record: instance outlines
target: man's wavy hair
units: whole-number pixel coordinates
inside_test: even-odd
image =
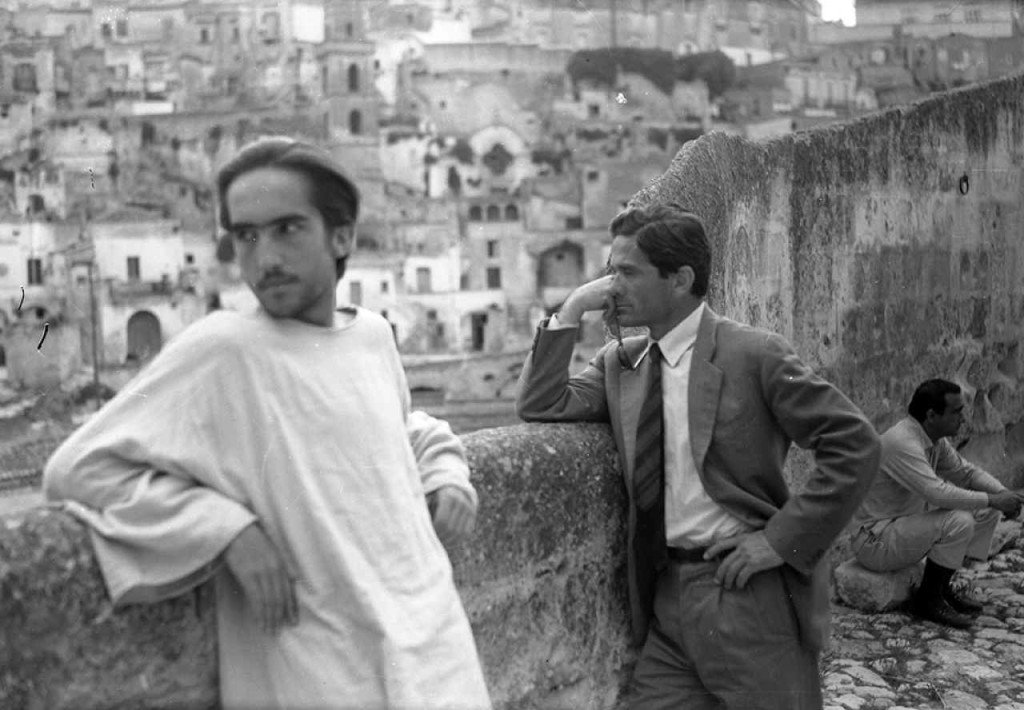
[[[933,410],[940,416],[945,413],[946,405],[946,395],[961,394],[961,387],[953,382],[938,378],[933,378],[922,383],[915,389],[908,407],[908,412],[913,418],[922,423],[926,420],[928,411]]]
[[[690,293],[700,299],[706,295],[710,278],[711,250],[702,222],[696,215],[678,206],[661,204],[642,207],[628,207],[613,218],[609,228],[612,235],[635,237],[639,248],[658,270],[661,277],[666,278],[683,266],[690,266],[695,274]]]
[[[262,168],[278,168],[291,170],[304,176],[309,184],[311,204],[317,209],[328,229],[356,225],[359,208],[359,194],[357,188],[327,151],[315,145],[283,136],[274,136],[259,139],[246,145],[218,171],[216,181],[220,227],[231,230],[231,219],[226,199],[227,193],[234,181],[243,174]],[[231,261],[234,257],[234,246],[229,235],[222,237],[218,246],[218,256],[223,261]],[[339,280],[345,272],[347,257],[339,257],[336,261],[336,275]]]

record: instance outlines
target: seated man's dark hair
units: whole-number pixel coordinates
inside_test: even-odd
[[[958,394],[962,391],[959,385],[946,380],[936,378],[927,380],[918,386],[913,394],[908,407],[909,414],[919,422],[924,422],[928,411],[933,409],[938,415],[945,411],[947,394]]]
[[[310,202],[318,211],[328,229],[352,225],[358,220],[359,195],[356,187],[326,150],[312,144],[281,136],[262,138],[246,145],[218,171],[216,181],[218,202],[220,207],[219,221],[222,228],[229,231],[231,222],[225,195],[236,178],[259,168],[279,168],[292,170],[305,176],[310,186]],[[341,278],[345,272],[346,256],[336,259],[336,277]],[[233,244],[231,252],[227,261],[233,259]],[[225,245],[219,252],[228,250]]]
[[[619,213],[611,222],[610,229],[613,236],[635,236],[639,247],[664,279],[683,266],[692,267],[694,274],[694,280],[691,290],[692,296],[701,297],[706,296],[710,274],[711,252],[702,222],[696,215],[679,207],[661,204],[642,207],[630,207]]]

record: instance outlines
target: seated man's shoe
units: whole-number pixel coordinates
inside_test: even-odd
[[[958,592],[951,586],[945,590],[945,599],[952,608],[959,613],[973,615],[980,614],[984,609],[984,605],[972,597],[966,590]]]
[[[969,628],[973,622],[973,617],[962,613],[953,608],[944,596],[934,594],[918,593],[912,600],[910,607],[910,612],[921,618],[952,627],[963,629]]]

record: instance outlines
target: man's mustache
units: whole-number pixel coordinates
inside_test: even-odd
[[[275,272],[264,276],[257,282],[257,288],[262,289],[296,282],[298,279],[294,276],[279,272]]]

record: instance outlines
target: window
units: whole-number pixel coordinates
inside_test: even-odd
[[[422,293],[432,293],[431,272],[429,267],[416,267],[416,276],[417,292]]]
[[[507,221],[515,221],[519,219],[518,207],[514,204],[508,204],[505,209],[505,217]]]
[[[345,25],[345,37],[349,38],[353,37],[354,30],[353,23],[347,22]]]
[[[101,23],[101,36],[108,39],[112,37],[112,27],[110,23]]]
[[[119,37],[126,37],[128,33],[127,30],[128,28],[126,19],[118,19],[116,22],[116,35]]]
[[[488,240],[486,245],[487,251],[487,255],[490,259],[498,256],[498,240]]]
[[[31,285],[43,284],[42,260],[38,258],[29,258],[27,262],[28,282]]]
[[[487,288],[492,289],[501,289],[501,272],[499,267],[488,267],[486,271]]]
[[[136,281],[140,280],[140,257],[136,256],[129,256],[127,259],[127,278],[131,281]]]
[[[600,176],[600,172],[597,170],[587,170],[587,182],[595,182],[599,180]]]
[[[482,221],[482,210],[481,206],[477,205],[472,205],[469,209],[468,217],[470,221]]]
[[[971,23],[979,23],[982,21],[981,12],[979,9],[970,9],[965,11],[965,21]]]
[[[349,300],[352,305],[362,305],[362,284],[358,281],[351,281],[349,287]]]
[[[489,205],[486,211],[487,221],[498,221],[500,218],[500,208],[496,205]]]
[[[597,104],[589,104],[587,108],[588,108],[588,118],[598,118],[600,115],[600,106]]]
[[[232,28],[232,43],[238,44],[240,41],[240,29],[237,25]]]
[[[355,64],[351,64],[348,69],[348,87],[349,91],[354,93],[359,91],[359,67]]]
[[[35,65],[28,63],[20,63],[15,65],[13,79],[13,87],[15,91],[37,92],[36,70]]]
[[[362,131],[362,119],[360,111],[356,110],[350,111],[349,120],[349,130],[352,135],[359,135]]]
[[[190,253],[186,253],[185,256],[185,263],[190,265],[194,264],[195,258],[194,259],[194,254]]]
[[[578,216],[573,217],[567,217],[565,220],[565,225],[566,229],[582,229],[582,218]]]
[[[210,34],[209,29],[204,27],[200,29],[200,44],[210,44]]]
[[[383,295],[389,293],[389,282],[383,279],[380,283],[380,290]]]

